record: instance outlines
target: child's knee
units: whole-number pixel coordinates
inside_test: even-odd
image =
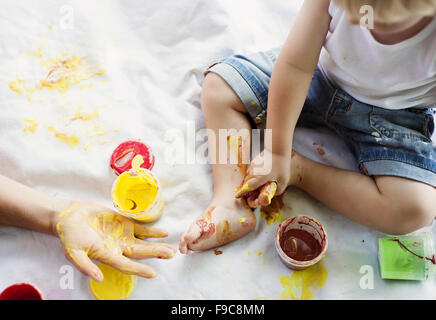
[[[397,207],[390,210],[396,210],[391,212],[391,218],[387,226],[389,230],[386,233],[398,235],[407,234],[415,231],[430,224],[435,218],[435,209],[431,205],[426,199],[418,199],[420,198],[408,201]]]
[[[241,111],[246,109],[237,95],[229,85],[218,75],[214,73],[210,72],[206,76],[203,83],[202,94],[202,108],[204,113],[222,113],[225,108],[229,108]]]

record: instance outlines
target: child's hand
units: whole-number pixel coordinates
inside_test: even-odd
[[[81,272],[97,281],[103,281],[103,276],[100,270],[90,259],[96,259],[125,273],[138,275],[148,278],[153,278],[157,274],[152,268],[129,259],[142,259],[150,257],[171,258],[177,250],[169,244],[147,242],[142,240],[149,237],[156,238],[167,237],[167,232],[161,229],[148,227],[135,223],[119,214],[105,207],[89,202],[72,201],[62,212],[58,214],[54,221],[55,231],[62,243],[66,258],[74,264]]]
[[[246,197],[249,205],[252,207],[256,207],[260,205],[268,205],[274,195],[279,195],[283,193],[288,185],[290,178],[291,156],[286,157],[282,155],[275,154],[266,149],[252,161],[240,188],[236,192],[235,197],[237,198]],[[257,171],[262,173],[255,174]],[[263,170],[259,168],[263,166]]]

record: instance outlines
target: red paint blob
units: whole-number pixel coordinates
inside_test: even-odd
[[[140,167],[151,171],[154,165],[155,159],[150,147],[141,142],[137,141],[126,141],[118,146],[114,151],[111,157],[110,162],[110,166],[118,176],[122,173],[131,169],[131,162],[133,158],[137,155],[143,155],[144,162]]]
[[[321,252],[322,250],[320,243],[308,232],[300,229],[291,229],[282,234],[280,241],[280,245],[283,249],[284,253],[292,259],[300,261],[307,261],[315,259]]]
[[[0,300],[43,300],[41,293],[33,286],[29,284],[25,283],[20,283],[22,284],[15,284],[5,289],[0,295]]]

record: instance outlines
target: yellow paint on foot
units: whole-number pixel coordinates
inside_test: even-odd
[[[279,276],[282,285],[284,289],[281,295],[280,300],[312,300],[314,296],[313,291],[325,285],[327,279],[328,273],[327,269],[321,264],[323,263],[319,263],[302,271],[294,271],[291,276]]]
[[[34,119],[26,118],[24,120],[27,124],[25,126],[23,130],[25,134],[28,134],[30,132],[34,134],[38,127],[38,124]]]
[[[128,299],[136,286],[137,276],[125,274],[110,266],[103,264],[99,264],[98,266],[103,273],[104,279],[101,283],[95,281],[91,279],[89,285],[91,291],[96,299],[101,300],[113,300]]]

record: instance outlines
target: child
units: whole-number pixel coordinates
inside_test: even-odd
[[[277,195],[282,194],[287,186],[297,186],[333,210],[363,225],[390,234],[402,234],[411,232],[429,224],[436,216],[436,148],[431,139],[434,128],[434,111],[436,107],[436,18],[436,0],[306,0],[285,43],[280,51],[276,49],[246,56],[236,55],[211,66],[207,70],[202,93],[202,107],[207,126],[218,137],[218,129],[250,129],[251,118],[258,127],[272,129],[271,143],[266,139],[264,151],[251,164],[260,163],[262,159],[271,159],[272,168],[269,174],[256,175],[250,169],[244,179],[236,164],[213,164],[214,194],[210,205],[181,238],[179,249],[182,253],[205,250],[242,237],[255,227],[255,217],[244,198],[235,199],[234,190],[244,181],[249,190],[257,189],[271,181],[277,182]],[[347,143],[357,159],[356,166],[361,173],[329,167],[310,160],[292,151],[293,132],[297,125],[306,126],[325,126],[332,129]],[[361,10],[368,13],[364,22],[374,21],[373,28],[364,28],[358,24],[362,17]],[[218,143],[209,134],[209,150],[218,150]],[[219,159],[219,151],[212,153],[211,161]],[[249,142],[241,147],[250,150]]]

